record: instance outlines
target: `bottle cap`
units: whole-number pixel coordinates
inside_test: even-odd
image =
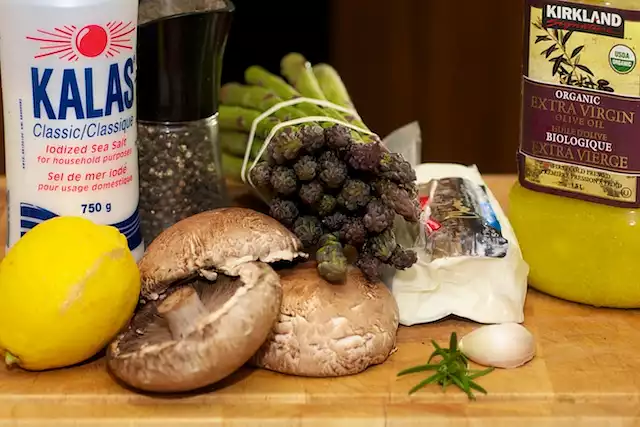
[[[199,120],[213,116],[218,110],[218,95],[221,77],[223,55],[235,5],[225,0],[222,8],[163,17],[140,25],[138,29],[137,72],[137,112],[139,120],[158,122],[183,122]],[[220,1],[216,1],[212,4],[220,5]]]

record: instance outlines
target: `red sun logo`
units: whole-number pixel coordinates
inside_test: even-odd
[[[40,52],[33,57],[37,59],[53,56],[72,62],[78,61],[80,57],[93,58],[103,55],[107,57],[113,57],[125,50],[133,50],[131,35],[137,28],[130,22],[126,24],[122,22],[110,22],[103,26],[92,24],[78,29],[75,25],[54,28],[52,31],[38,30],[41,36],[35,37],[28,36],[27,39],[40,42]]]
[[[80,30],[76,36],[75,47],[81,55],[92,58],[102,54],[105,50],[108,44],[108,36],[107,32],[103,27],[96,25],[89,25]]]

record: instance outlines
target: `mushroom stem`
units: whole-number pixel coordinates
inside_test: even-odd
[[[167,319],[173,339],[178,340],[184,338],[196,329],[198,320],[209,313],[209,312],[202,302],[194,288],[190,286],[186,286],[170,294],[158,307],[158,313]]]

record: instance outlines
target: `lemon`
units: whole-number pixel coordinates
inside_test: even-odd
[[[37,225],[12,247],[0,264],[0,353],[4,353],[6,362],[16,363],[24,369],[36,371],[70,366],[89,359],[106,346],[131,317],[138,301],[140,289],[140,278],[136,262],[128,247],[126,239],[115,227],[94,224],[91,220],[75,217],[57,217]]]

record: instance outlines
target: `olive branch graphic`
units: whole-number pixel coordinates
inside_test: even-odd
[[[549,46],[540,53],[553,64],[552,73],[553,77],[558,76],[560,83],[565,85],[599,90],[609,92],[615,92],[608,81],[603,79],[597,79],[591,69],[580,62],[585,45],[581,45],[574,48],[570,51],[567,44],[574,31],[565,31],[557,29],[550,30],[544,27],[540,19],[532,25],[543,33],[536,36],[535,44],[546,42],[552,42]],[[559,55],[551,57],[555,53]]]

